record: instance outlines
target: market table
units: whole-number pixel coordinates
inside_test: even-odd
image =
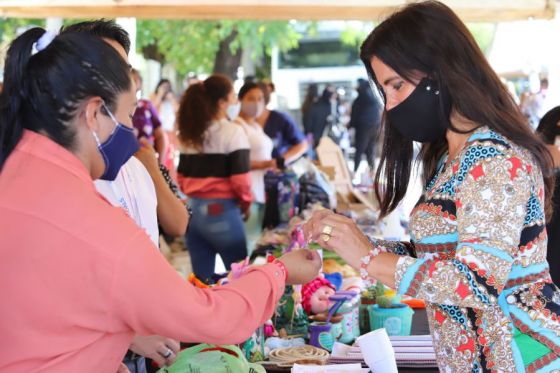
[[[428,322],[425,309],[415,309],[414,312],[412,324],[411,334],[416,335],[423,335],[430,334]],[[438,367],[426,368],[425,367],[419,368],[399,368],[399,373],[435,373],[439,372]],[[266,366],[266,372],[271,373],[290,372],[292,368],[286,367],[274,367]]]

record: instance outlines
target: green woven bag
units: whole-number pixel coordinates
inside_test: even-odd
[[[249,363],[244,356],[242,352],[237,346],[231,345],[224,345],[220,346],[205,344],[201,344],[185,349],[179,353],[173,365],[159,369],[158,373],[203,373],[207,372],[218,373],[267,373],[261,365]]]

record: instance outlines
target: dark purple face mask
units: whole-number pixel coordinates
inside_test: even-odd
[[[121,123],[119,123],[109,109],[103,104],[103,106],[106,111],[115,124],[115,128],[105,142],[101,143],[97,135],[93,132],[94,137],[97,143],[97,147],[103,158],[105,163],[105,170],[100,179],[104,180],[113,181],[115,180],[120,169],[140,147],[133,129]]]

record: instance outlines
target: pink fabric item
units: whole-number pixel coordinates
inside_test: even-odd
[[[247,339],[257,327],[270,318],[284,289],[284,279],[278,266],[270,264],[250,269],[247,274],[225,286],[208,289],[198,289],[183,280],[154,247],[148,236],[119,208],[113,207],[97,193],[87,170],[78,158],[46,137],[26,130],[22,139],[0,173],[0,285],[3,299],[0,308],[0,334],[4,342],[0,351],[0,371],[13,373],[44,372],[116,372],[134,334],[161,335],[187,342],[206,342],[216,344],[238,343]]]

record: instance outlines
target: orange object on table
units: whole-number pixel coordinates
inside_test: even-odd
[[[416,309],[425,308],[426,306],[425,301],[421,299],[410,298],[410,299],[401,300],[401,304],[402,303],[409,305],[411,308]]]

